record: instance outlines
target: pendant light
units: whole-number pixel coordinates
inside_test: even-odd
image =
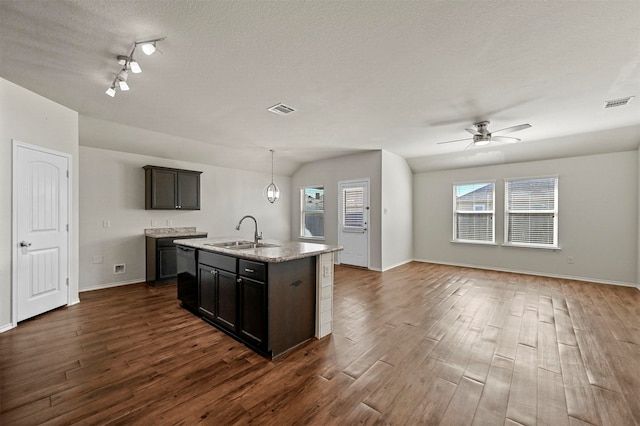
[[[279,199],[280,195],[280,190],[274,182],[273,175],[274,166],[273,168],[273,162],[274,150],[270,150],[271,154],[271,183],[266,187],[265,191],[267,200],[272,204]]]

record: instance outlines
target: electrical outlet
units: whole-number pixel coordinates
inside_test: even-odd
[[[111,227],[110,220],[103,220],[103,228],[109,228]]]
[[[152,227],[156,227],[158,226],[158,222],[157,219],[152,219],[151,221],[151,225]]]
[[[568,256],[567,259],[568,264],[574,264],[574,257],[572,256]]]
[[[167,227],[168,226],[172,226],[173,225],[173,221],[170,219],[169,218],[166,222]]]
[[[93,264],[102,264],[104,260],[103,261],[103,256],[93,256]]]

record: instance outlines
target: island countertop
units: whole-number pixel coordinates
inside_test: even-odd
[[[339,251],[343,250],[342,246],[303,242],[291,241],[276,241],[270,240],[264,241],[268,246],[254,248],[240,249],[233,249],[215,246],[214,244],[239,240],[239,237],[216,237],[214,238],[180,239],[174,241],[175,244],[246,259],[272,263],[277,263]]]

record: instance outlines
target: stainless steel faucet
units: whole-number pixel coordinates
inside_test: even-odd
[[[240,230],[241,223],[242,223],[244,219],[249,218],[253,220],[255,224],[254,240],[254,244],[257,246],[259,242],[262,238],[262,233],[258,234],[258,228],[257,221],[254,216],[248,215],[244,215],[240,220],[236,227],[236,230]]]

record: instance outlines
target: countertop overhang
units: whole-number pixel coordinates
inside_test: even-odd
[[[335,252],[343,250],[342,246],[303,242],[289,241],[280,241],[268,240],[263,242],[277,246],[272,246],[242,249],[232,249],[211,245],[229,241],[235,241],[239,237],[216,237],[214,238],[181,239],[173,241],[177,245],[184,246],[232,256],[240,258],[264,262],[275,263],[283,262],[322,254]]]

